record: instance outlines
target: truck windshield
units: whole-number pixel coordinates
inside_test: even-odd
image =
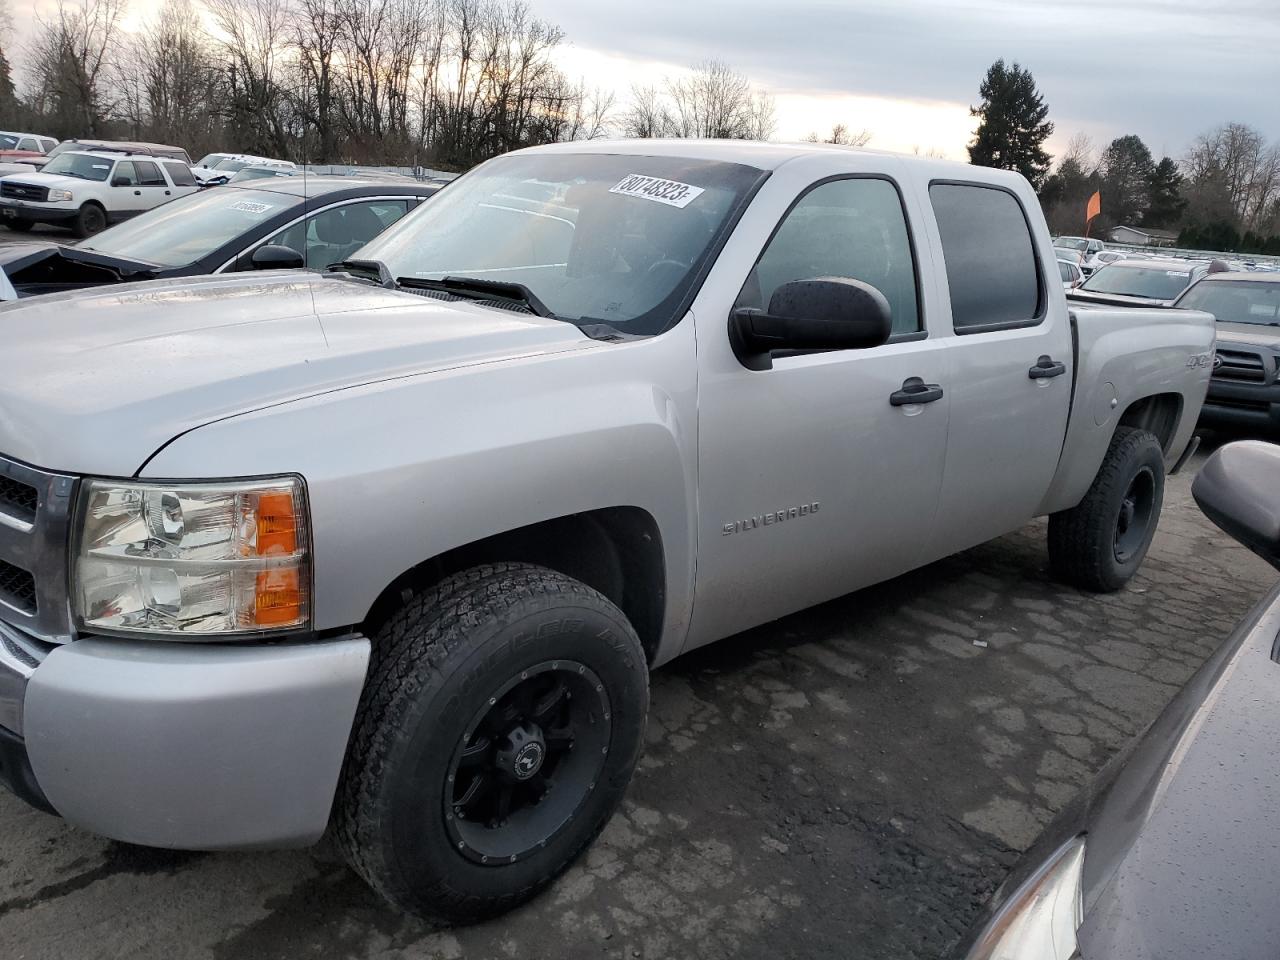
[[[78,244],[82,248],[109,255],[169,267],[185,266],[203,257],[239,236],[295,207],[301,212],[302,198],[259,190],[219,188],[182,197],[143,213]]]
[[[603,324],[625,334],[654,335],[671,326],[709,257],[756,184],[765,176],[762,170],[739,164],[676,157],[557,153],[499,157],[454,182],[424,206],[353,255],[353,259],[382,261],[393,277],[407,282],[463,277],[524,285],[555,317],[582,325]]]
[[[1144,266],[1120,264],[1112,264],[1097,271],[1082,285],[1081,289],[1107,294],[1131,296],[1168,300],[1176,298],[1191,282],[1191,269],[1174,269],[1162,266]]]
[[[1088,241],[1081,238],[1060,238],[1054,240],[1054,247],[1061,249],[1065,249],[1085,252],[1088,246]]]
[[[1202,310],[1213,314],[1218,322],[1280,326],[1280,281],[1254,281],[1248,280],[1226,281],[1207,280],[1194,285],[1177,303],[1178,307]]]
[[[40,172],[51,174],[57,174],[95,181],[106,181],[115,162],[111,159],[82,153],[63,153],[48,161]]]

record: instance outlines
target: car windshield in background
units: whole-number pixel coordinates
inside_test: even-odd
[[[1086,250],[1088,245],[1088,241],[1083,239],[1068,239],[1060,238],[1054,241],[1054,247],[1061,249],[1066,249],[1080,251]]]
[[[194,166],[207,167],[211,167],[220,160],[226,158],[225,154],[212,153],[204,156]]]
[[[1213,314],[1219,322],[1280,326],[1280,282],[1211,280],[1198,283],[1179,300],[1177,307],[1202,310]]]
[[[256,190],[220,189],[191,194],[148,211],[105,231],[78,246],[100,253],[170,267],[185,266],[203,257],[267,220],[292,207],[302,208],[302,198]]]
[[[549,155],[516,155],[493,160],[450,185],[415,214],[356,252],[354,258],[382,261],[395,278],[410,281],[461,277],[522,284],[557,318],[585,325],[600,323],[629,334],[652,335],[669,328],[718,238],[764,172],[747,165],[672,157],[564,153]]]
[[[114,164],[113,160],[86,154],[64,153],[53,158],[44,165],[41,172],[51,174],[58,174],[96,181],[106,181]]]
[[[0,134],[0,149],[15,149],[19,139],[17,137],[5,134]]]
[[[1096,271],[1079,289],[1108,294],[1171,300],[1177,297],[1191,282],[1191,269],[1175,269],[1157,266],[1142,266],[1113,264]]]
[[[231,158],[227,158],[219,161],[212,167],[214,169],[230,173],[236,172],[249,165],[247,161]]]

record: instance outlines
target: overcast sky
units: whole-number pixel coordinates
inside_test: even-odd
[[[1194,135],[1223,121],[1238,120],[1262,129],[1272,140],[1280,140],[1280,0],[839,0],[650,0],[625,6],[605,0],[531,0],[538,13],[563,27],[572,46],[570,63],[626,89],[637,76],[647,82],[710,56],[728,61],[778,97],[778,138],[795,139],[839,121],[874,132],[871,145],[893,150],[940,149],[961,160],[973,124],[966,109],[977,101],[977,87],[986,68],[1000,56],[1031,69],[1049,105],[1058,150],[1078,130],[1088,131],[1100,145],[1119,135],[1137,132],[1156,154],[1182,155]]]
[[[536,14],[563,27],[568,43],[558,56],[569,76],[617,90],[621,107],[633,83],[653,83],[710,57],[727,61],[777,98],[777,139],[797,139],[838,122],[872,131],[871,146],[891,150],[939,150],[961,160],[974,123],[967,113],[985,69],[999,56],[1032,69],[1057,129],[1050,148],[1059,153],[1077,130],[1089,133],[1099,147],[1118,135],[1138,133],[1156,155],[1182,156],[1195,134],[1232,119],[1258,127],[1273,141],[1280,140],[1280,0],[772,0],[645,0],[625,5],[614,0],[528,0]],[[51,8],[55,0],[9,0],[19,38],[30,33],[35,3]],[[134,0],[129,25],[153,15],[162,0]]]

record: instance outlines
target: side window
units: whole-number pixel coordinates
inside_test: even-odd
[[[287,247],[301,254],[305,252],[306,238],[306,231],[309,223],[304,220],[290,226],[263,241],[262,245],[275,245]]]
[[[31,137],[23,137],[18,144],[17,149],[28,151],[39,151],[40,147],[36,139]]]
[[[57,141],[50,139],[42,139],[40,141],[40,147],[42,152],[47,153],[53,149],[57,145]]]
[[[149,161],[140,161],[133,161],[139,184],[146,186],[168,186],[156,163]]]
[[[306,221],[306,264],[308,268],[322,270],[328,266],[348,258],[406,212],[408,202],[396,199],[352,203],[322,211]]]
[[[163,165],[171,180],[175,186],[192,186],[196,184],[195,179],[190,170],[186,165],[175,161],[164,161]]]
[[[126,181],[121,185],[135,186],[138,182],[133,161],[121,161],[117,163],[111,176],[112,185],[121,180]]]
[[[825,182],[806,193],[787,214],[754,267],[738,299],[737,306],[767,309],[775,289],[789,281],[827,277],[841,277],[859,280],[876,287],[889,300],[894,335],[922,331],[914,258],[900,196],[891,181],[875,178],[852,178]]]
[[[1041,314],[1042,289],[1037,258],[1028,222],[1016,197],[1000,189],[974,185],[935,183],[930,188],[930,197],[940,233],[950,294],[954,329],[958,334],[977,332],[995,325],[1022,325],[1036,320]]]

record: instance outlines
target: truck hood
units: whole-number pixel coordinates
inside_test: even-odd
[[[601,346],[571,324],[462,301],[447,302],[307,272],[270,272],[218,277],[200,277],[127,284],[0,304],[0,453],[50,469],[80,474],[131,476],[168,440],[200,425],[274,404],[372,382],[491,362]]]
[[[39,172],[34,172],[29,174],[25,173],[11,175],[14,182],[37,186],[42,186],[52,188],[73,189],[78,185],[83,189],[86,182],[101,182],[99,181],[87,181],[85,178]]]
[[[1218,322],[1217,329],[1219,342],[1240,343],[1275,348],[1280,346],[1280,327],[1243,323],[1230,323]]]

